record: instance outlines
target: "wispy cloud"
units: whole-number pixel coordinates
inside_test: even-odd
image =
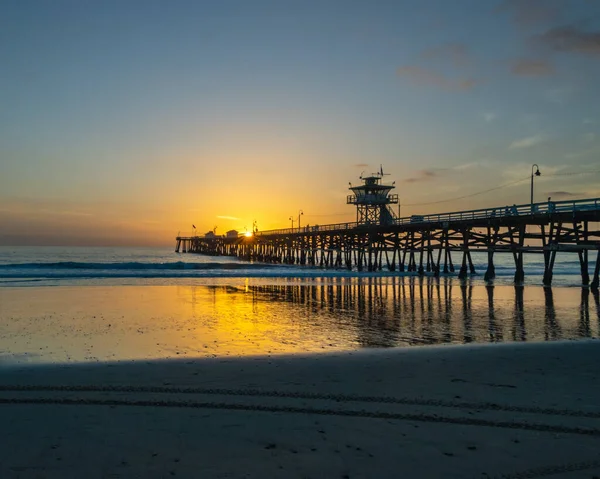
[[[413,183],[427,181],[431,180],[439,176],[438,170],[429,169],[425,169],[417,172],[417,176],[404,179],[403,182],[408,183]]]
[[[573,26],[564,26],[550,29],[544,33],[535,37],[536,41],[554,51],[561,52],[569,52],[595,56],[600,56],[600,32],[596,31],[592,32],[585,31]]]
[[[544,137],[538,134],[538,135],[528,137],[513,141],[510,145],[508,149],[518,149],[529,148],[538,145],[544,141]]]
[[[538,59],[519,59],[514,62],[511,67],[511,74],[522,76],[545,76],[555,74],[554,66],[550,63],[544,60]]]
[[[453,167],[452,169],[460,171],[462,171],[476,167],[481,166],[481,163],[479,162],[470,162],[472,163],[467,163],[458,165]]]
[[[583,150],[572,152],[565,154],[565,159],[570,160],[587,157],[597,157],[600,153],[600,148],[594,147]]]
[[[595,141],[596,137],[597,137],[596,133],[592,132],[590,132],[583,134],[582,137],[585,142],[591,142]]]
[[[365,163],[359,163],[352,165],[357,168],[365,168],[369,166],[369,164]]]
[[[483,114],[483,116],[484,120],[489,123],[490,122],[494,121],[497,117],[496,113],[492,112],[487,112]]]
[[[524,181],[528,180],[531,173],[532,167],[531,162],[520,162],[516,163],[511,163],[510,168],[504,168],[496,173],[506,179],[506,181]],[[536,183],[557,181],[556,174],[568,168],[570,164],[552,166],[543,163],[539,163],[539,167],[541,174],[540,178],[536,178]],[[515,183],[514,187],[519,187],[520,183]]]
[[[572,192],[566,191],[551,191],[547,193],[547,195],[556,199],[577,196],[577,194]]]
[[[241,219],[233,216],[220,215],[215,216],[220,219],[232,220],[236,221]]]
[[[472,89],[483,82],[474,78],[470,71],[471,59],[469,51],[465,45],[457,43],[449,43],[429,48],[420,53],[412,64],[402,66],[397,69],[397,75],[401,77],[406,78],[416,85],[434,87],[449,91],[467,91]]]
[[[414,183],[430,181],[435,179],[453,175],[462,174],[467,170],[484,166],[484,162],[480,161],[475,161],[473,162],[466,163],[444,168],[427,168],[415,171],[414,175],[403,180],[404,183]],[[449,185],[445,185],[446,190]]]
[[[404,77],[416,84],[422,86],[432,86],[451,91],[467,91],[472,89],[477,86],[480,82],[472,78],[451,78],[433,70],[418,66],[405,66],[397,68],[397,73],[400,77]]]
[[[520,27],[531,27],[550,23],[556,19],[559,15],[566,2],[565,0],[504,0],[496,10],[501,13],[507,13],[515,24]]]
[[[423,60],[439,60],[450,61],[455,67],[460,68],[467,66],[471,61],[468,48],[464,44],[454,43],[451,43],[427,49],[422,52],[420,56]]]
[[[558,105],[562,105],[566,103],[573,94],[573,91],[569,88],[555,88],[544,91],[543,95],[549,102],[554,103]]]
[[[69,216],[85,216],[83,217],[93,216],[91,213],[85,212],[66,210],[61,210],[41,209],[43,210],[38,210],[39,213],[42,213],[50,215]]]

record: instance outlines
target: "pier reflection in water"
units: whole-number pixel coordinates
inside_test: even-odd
[[[244,295],[253,305],[256,314],[279,317],[301,323],[304,334],[312,335],[315,340],[324,335],[338,347],[384,347],[452,343],[471,343],[541,341],[599,337],[600,310],[598,294],[590,294],[589,289],[561,288],[554,290],[548,288],[474,285],[468,282],[429,278],[404,278],[382,281],[374,278],[366,280],[335,280],[312,284],[303,282],[280,284],[251,285],[244,288],[213,287],[216,298],[222,294]],[[597,317],[590,320],[590,302]],[[267,302],[270,307],[265,309],[258,306]],[[270,319],[263,317],[259,321]]]
[[[595,338],[599,336],[600,310],[598,294],[585,289],[500,286],[487,286],[445,278],[389,278],[263,279],[218,280],[198,285],[40,288],[0,288],[0,361],[96,361],[128,359],[236,356],[324,352],[416,345],[547,341],[563,339]]]

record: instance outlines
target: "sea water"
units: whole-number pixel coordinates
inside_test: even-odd
[[[318,267],[260,263],[243,261],[233,257],[208,256],[186,253],[175,253],[171,248],[113,247],[4,247],[0,248],[0,287],[19,286],[94,285],[131,285],[202,284],[213,278],[277,278],[281,280],[299,278],[313,279],[339,277],[367,278],[372,277],[386,278],[404,276],[413,276],[417,273],[406,273],[382,271],[376,272],[361,272],[344,269],[322,269]],[[577,255],[572,253],[558,253],[554,267],[553,286],[577,286],[581,284],[581,271]],[[525,285],[541,285],[544,270],[543,257],[539,254],[524,254]],[[498,253],[494,257],[496,275],[495,284],[512,284],[515,268],[512,254]],[[487,263],[487,253],[472,253],[477,274],[471,279],[482,282]],[[460,256],[455,252],[454,257],[456,272],[448,277],[456,277],[460,264]],[[591,251],[589,264],[591,275],[596,255]]]

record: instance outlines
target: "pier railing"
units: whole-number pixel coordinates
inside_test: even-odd
[[[408,217],[398,218],[390,225],[401,225],[433,223],[448,223],[475,220],[480,220],[507,217],[525,217],[582,211],[600,210],[600,198],[578,200],[558,201],[497,207],[426,215],[412,215]],[[294,234],[312,232],[348,230],[380,225],[370,225],[354,222],[339,223],[324,225],[306,226],[299,228],[290,228],[260,231],[254,234],[259,236]]]

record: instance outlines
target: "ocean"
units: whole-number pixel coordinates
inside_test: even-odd
[[[205,284],[213,278],[243,278],[284,279],[355,278],[366,278],[370,277],[387,278],[414,276],[416,273],[382,272],[373,273],[352,271],[344,269],[330,270],[304,266],[252,263],[229,257],[204,256],[186,253],[176,253],[170,248],[116,247],[4,247],[0,248],[0,287],[29,286],[94,285],[144,285]],[[555,264],[553,286],[579,286],[581,282],[579,261],[576,254],[558,253]],[[514,264],[511,254],[495,254],[496,277],[494,284],[505,285],[513,284]],[[541,285],[544,268],[542,256],[531,254],[524,257],[525,285]],[[472,277],[473,281],[482,283],[487,261],[486,253],[473,253],[472,257],[478,274]],[[591,253],[589,262],[591,275],[596,256]],[[459,263],[460,257],[456,253],[454,258],[455,265]],[[457,277],[455,273],[447,277]]]

